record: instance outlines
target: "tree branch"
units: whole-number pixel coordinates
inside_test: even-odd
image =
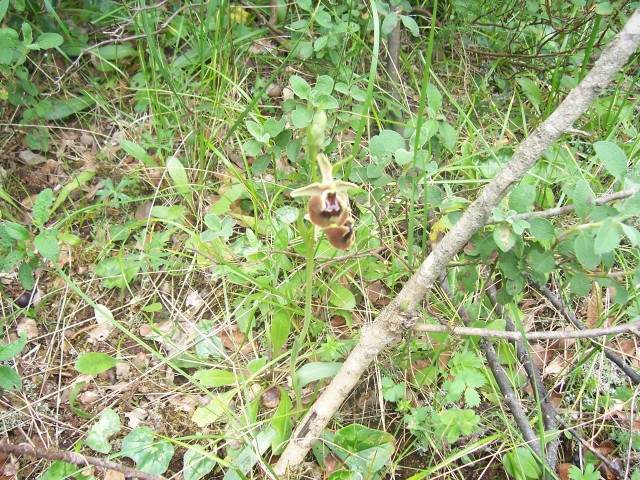
[[[483,328],[464,327],[421,323],[414,325],[413,329],[418,332],[425,333],[448,333],[452,335],[479,337],[502,339],[517,341],[525,339],[529,341],[536,340],[553,340],[562,339],[593,338],[601,336],[617,334],[628,332],[638,333],[640,328],[640,321],[636,321],[625,324],[620,324],[605,328],[585,329],[574,331],[555,331],[533,332],[525,332],[524,337],[520,332],[514,331],[500,331]]]
[[[623,67],[640,42],[640,9],[631,16],[623,29],[603,52],[591,71],[576,88],[571,91],[559,106],[516,150],[512,158],[485,187],[477,198],[454,226],[436,246],[393,301],[383,310],[373,324],[362,329],[361,339],[344,363],[340,371],[307,413],[294,432],[287,447],[274,467],[276,474],[281,475],[301,464],[312,444],[321,436],[321,432],[358,382],[366,369],[385,346],[413,326],[415,317],[413,313],[444,270],[447,264],[466,244],[475,232],[486,224],[493,209],[541,157],[545,150],[585,112],[618,71]]]
[[[126,478],[138,478],[142,480],[167,480],[165,477],[144,472],[128,467],[124,466],[112,461],[95,457],[82,455],[78,453],[59,450],[58,449],[36,448],[26,443],[17,444],[12,444],[0,439],[0,452],[16,455],[20,455],[38,459],[45,459],[54,461],[58,460],[82,467],[86,467],[92,465],[101,468],[114,470],[123,473]]]

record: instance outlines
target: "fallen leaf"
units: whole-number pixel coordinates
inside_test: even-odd
[[[570,470],[573,466],[573,464],[569,463],[563,463],[559,465],[558,464],[557,471],[558,475],[561,480],[571,480],[569,476],[569,472]]]
[[[22,162],[29,166],[33,166],[41,164],[46,162],[46,157],[28,150],[25,150],[20,152],[18,156]]]
[[[38,329],[35,319],[26,317],[22,317],[18,322],[17,327],[17,331],[18,335],[26,334],[27,340],[31,340],[39,336]]]
[[[378,307],[387,306],[390,302],[389,292],[385,284],[381,281],[377,281],[367,286],[366,291],[368,299],[370,300],[372,304]]]

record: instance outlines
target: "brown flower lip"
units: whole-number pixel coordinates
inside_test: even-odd
[[[351,183],[333,179],[332,168],[325,154],[318,154],[317,159],[322,177],[322,183],[313,183],[304,187],[291,191],[292,197],[309,196],[311,197],[308,204],[308,211],[311,222],[321,228],[328,228],[334,225],[341,226],[349,219],[349,208],[347,195],[343,192],[351,188],[357,188],[357,185]]]
[[[353,219],[349,218],[344,224],[330,227],[325,229],[325,233],[328,241],[335,248],[339,250],[346,250],[352,246],[355,236],[353,229]]]

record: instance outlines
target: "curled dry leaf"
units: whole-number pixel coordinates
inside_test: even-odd
[[[570,470],[573,466],[573,464],[569,463],[563,463],[559,465],[558,464],[557,471],[558,475],[561,480],[571,480],[569,476],[569,472]]]
[[[114,470],[108,469],[104,477],[104,480],[125,480],[125,475],[121,472]]]
[[[134,428],[140,425],[148,416],[148,411],[142,408],[136,408],[130,412],[123,413],[128,420],[128,425],[130,428]]]
[[[17,328],[18,335],[26,334],[27,340],[31,340],[39,336],[38,329],[35,319],[26,317],[23,317],[18,321]]]
[[[271,387],[263,392],[262,397],[262,403],[265,408],[272,409],[276,408],[279,405],[281,397],[280,390],[275,387]]]
[[[177,410],[182,411],[188,413],[192,413],[198,405],[197,400],[190,396],[183,395],[169,397],[169,404],[173,406]]]
[[[376,281],[368,286],[366,290],[367,296],[369,300],[375,306],[380,307],[388,305],[390,303],[389,292],[385,284],[380,281]]]
[[[151,215],[151,210],[153,206],[154,202],[150,200],[145,202],[144,202],[138,206],[134,215],[136,220],[144,220],[148,219]]]
[[[217,335],[225,348],[226,349],[232,352],[240,350],[240,352],[246,355],[253,351],[253,346],[249,341],[245,339],[245,334],[239,331],[239,329],[235,326],[231,326],[230,328],[220,331]]]

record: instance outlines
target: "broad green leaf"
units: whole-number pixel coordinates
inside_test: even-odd
[[[629,240],[632,246],[636,246],[640,244],[640,231],[636,228],[630,225],[624,223],[620,224],[625,235]]]
[[[82,111],[94,105],[95,101],[87,95],[84,95],[76,97],[71,97],[66,99],[53,101],[49,107],[38,109],[38,116],[46,120],[60,120]]]
[[[57,197],[51,209],[52,212],[56,210],[66,199],[73,191],[79,188],[90,180],[95,176],[95,172],[86,171],[78,173],[78,175],[70,179],[58,193]]]
[[[52,189],[48,188],[41,191],[36,198],[32,210],[34,219],[34,223],[41,226],[45,224],[48,220],[50,215],[50,208],[53,202],[53,193]]]
[[[34,246],[43,257],[54,262],[59,258],[60,254],[57,237],[57,230],[44,230],[34,238]]]
[[[443,99],[442,94],[439,90],[437,86],[428,82],[426,90],[427,102],[427,106],[432,112],[437,113],[441,110],[442,106]]]
[[[162,440],[156,441],[154,433],[147,427],[136,427],[123,439],[122,446],[121,455],[126,456],[134,460],[138,469],[145,472],[157,475],[161,475],[167,470],[174,453],[174,449],[171,443],[167,440]]]
[[[30,264],[25,261],[20,266],[18,270],[18,279],[25,289],[31,291],[35,285],[35,281],[33,277],[33,269]]]
[[[504,224],[500,224],[495,226],[493,233],[493,238],[497,246],[504,252],[511,250],[515,244],[516,240],[516,236],[512,230],[508,225]]]
[[[571,278],[570,283],[571,293],[575,295],[581,296],[585,296],[589,294],[591,287],[591,282],[588,276],[581,272],[578,272]]]
[[[22,389],[22,384],[21,379],[17,372],[11,367],[2,365],[0,368],[0,390],[12,391]]]
[[[405,15],[401,15],[400,18],[404,26],[414,37],[418,37],[419,35],[419,27],[417,23],[412,17]]]
[[[71,476],[77,472],[79,467],[69,463],[57,460],[52,463],[50,467],[46,470],[44,474],[40,476],[38,480],[59,480],[67,478]]]
[[[166,161],[166,167],[173,186],[181,194],[186,196],[191,194],[191,186],[186,169],[180,161],[174,156],[170,156]]]
[[[89,53],[103,60],[110,61],[114,61],[137,55],[138,51],[131,44],[125,43],[114,45],[109,45],[102,47],[95,48],[90,50]]]
[[[261,143],[266,143],[270,139],[270,135],[265,133],[262,126],[255,121],[247,120],[246,123],[247,130],[254,138],[256,140]]]
[[[514,188],[509,195],[508,200],[509,208],[519,213],[524,213],[530,211],[534,202],[536,193],[534,187],[529,184],[521,184]]]
[[[379,134],[372,137],[369,145],[370,155],[375,159],[379,159],[381,160],[389,157],[398,150],[405,147],[405,141],[400,134],[392,130],[382,130]]]
[[[332,377],[336,375],[342,366],[342,362],[312,362],[304,365],[297,370],[297,373],[300,389],[312,382],[328,377]]]
[[[151,167],[158,167],[158,165],[143,147],[134,142],[124,139],[120,139],[119,143],[123,150],[134,158],[138,160],[144,164]]]
[[[327,75],[320,75],[317,79],[315,87],[312,89],[321,94],[331,95],[333,91],[334,87],[334,81],[332,77]]]
[[[611,252],[620,244],[622,233],[621,225],[609,218],[603,221],[601,227],[599,228],[595,237],[594,246],[594,252],[599,255]]]
[[[78,236],[74,234],[67,232],[59,232],[57,238],[65,244],[71,246],[80,246],[82,243],[82,239]]]
[[[4,18],[8,8],[9,4],[9,0],[0,0],[0,23],[2,22]]]
[[[515,80],[521,88],[523,93],[535,109],[538,110],[542,102],[542,97],[541,92],[536,82],[526,77],[520,77]]]
[[[294,127],[301,129],[307,127],[311,121],[313,117],[313,110],[301,105],[298,105],[291,114],[291,120]]]
[[[64,41],[63,37],[56,33],[52,33],[48,32],[40,35],[37,39],[35,43],[40,49],[49,49],[57,47],[61,45]]]
[[[330,290],[329,303],[337,308],[350,310],[356,308],[356,301],[355,297],[351,291],[347,288],[337,283],[330,286]]]
[[[513,451],[507,452],[501,459],[507,473],[512,477],[518,479],[538,479],[541,473],[539,465],[530,449],[526,447],[518,447]]]
[[[398,23],[398,15],[395,13],[389,13],[384,19],[382,23],[381,30],[382,35],[386,37],[390,35]]]
[[[109,438],[118,433],[121,429],[121,423],[119,415],[113,410],[109,408],[102,411],[97,421],[90,429],[86,438],[85,442],[92,450],[105,454],[110,453],[112,447],[109,441]]]
[[[215,422],[223,416],[227,414],[229,410],[229,404],[235,395],[236,393],[234,389],[212,397],[208,405],[196,408],[191,418],[193,422],[201,428],[203,428]]]
[[[364,476],[380,470],[388,463],[395,449],[395,438],[389,433],[372,429],[356,423],[342,428],[337,431],[330,447],[350,468]]]
[[[200,369],[194,375],[194,379],[200,382],[204,387],[216,387],[234,385],[238,382],[238,378],[234,372],[218,369]]]
[[[311,88],[307,82],[303,78],[296,75],[292,75],[289,81],[291,85],[293,91],[295,95],[302,99],[307,100],[309,99],[311,92]]]
[[[0,362],[8,360],[14,357],[20,353],[26,344],[27,339],[26,334],[23,333],[16,341],[6,344],[0,346]]]
[[[274,355],[277,356],[287,341],[291,328],[291,313],[284,309],[278,307],[274,312],[271,324],[270,331],[271,343]]]
[[[597,156],[607,171],[620,182],[627,173],[627,157],[621,148],[612,142],[606,141],[595,142],[593,146]]]
[[[555,233],[553,225],[548,219],[540,217],[533,217],[528,219],[529,225],[529,231],[533,237],[537,240],[541,242],[548,242],[552,241],[555,237]]]
[[[278,387],[280,394],[280,402],[270,422],[271,426],[276,430],[276,434],[272,441],[272,452],[276,455],[280,454],[284,449],[291,435],[293,424],[291,413],[293,409],[293,404],[287,393],[282,387]]]
[[[4,223],[5,230],[10,237],[17,240],[26,240],[30,239],[30,235],[28,230],[23,225],[13,222],[8,221]]]
[[[600,264],[601,259],[601,255],[597,254],[594,249],[594,236],[589,232],[582,232],[575,238],[574,247],[576,257],[585,269],[590,270]]]
[[[184,468],[183,473],[185,480],[198,480],[211,472],[218,462],[209,455],[190,447],[185,453],[183,459],[183,464]]]
[[[97,352],[89,352],[81,355],[75,362],[75,369],[82,374],[91,375],[97,375],[108,370],[116,365],[116,360],[109,355]]]
[[[595,206],[595,196],[591,189],[589,183],[582,179],[576,183],[573,195],[573,202],[576,213],[583,219],[592,213]]]

